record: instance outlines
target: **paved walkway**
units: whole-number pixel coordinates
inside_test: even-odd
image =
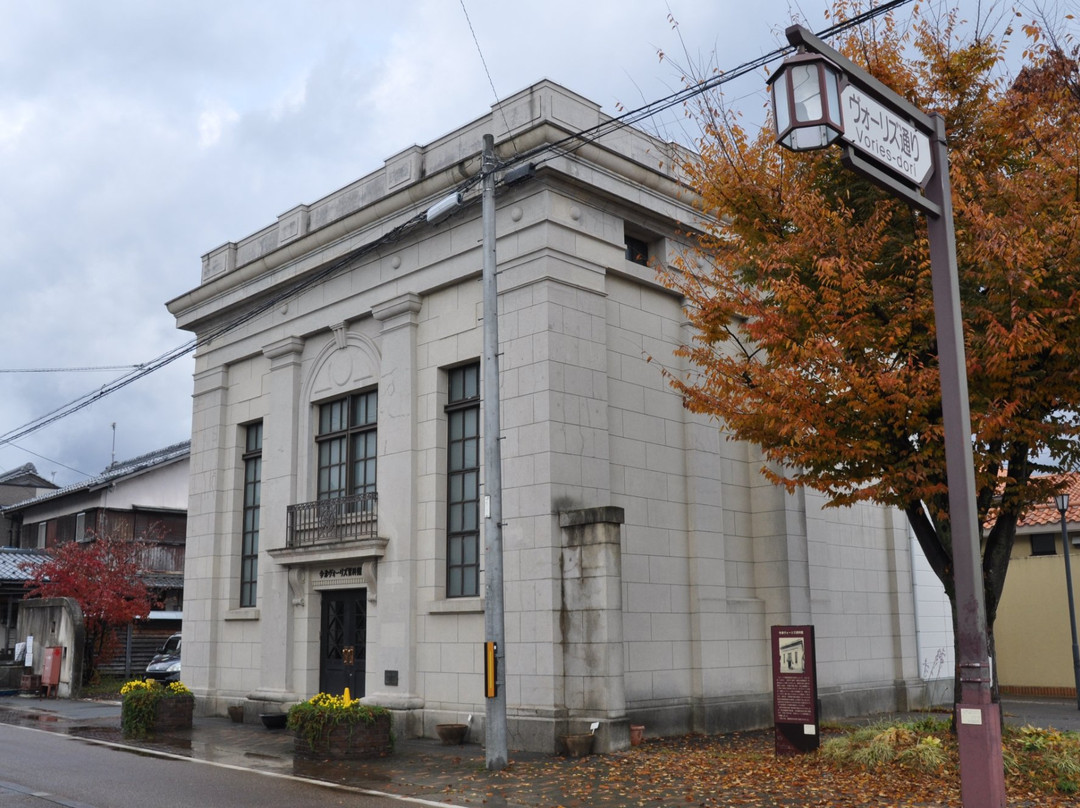
[[[554,765],[544,766],[545,777],[524,785],[515,779],[486,772],[483,748],[477,744],[446,746],[432,739],[399,740],[394,755],[375,761],[323,762],[294,757],[292,732],[267,729],[260,724],[235,723],[224,717],[196,717],[192,729],[135,741],[124,740],[120,731],[120,703],[8,696],[0,698],[0,723],[35,727],[143,751],[147,750],[280,775],[296,776],[398,797],[412,802],[465,806],[522,806],[528,808],[560,805],[561,785],[575,762],[548,755],[512,752],[511,761],[549,761]],[[1007,723],[1080,731],[1080,711],[1074,701],[1016,698],[1003,703]],[[856,720],[869,721],[885,718],[879,715]]]

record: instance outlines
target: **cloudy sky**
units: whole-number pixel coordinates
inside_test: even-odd
[[[546,77],[597,101],[611,115],[666,95],[678,87],[679,71],[657,53],[729,69],[776,49],[793,14],[817,31],[826,26],[824,0],[548,0],[532,3],[497,0],[293,0],[33,0],[0,0],[0,334],[0,472],[32,461],[42,475],[64,485],[101,472],[114,457],[123,460],[189,438],[192,359],[187,357],[24,438],[8,440],[21,427],[112,381],[125,371],[187,342],[163,304],[199,284],[201,255],[230,240],[238,241],[300,203],[310,203],[380,167],[384,159],[414,143],[425,144],[488,111],[496,96],[507,96]],[[763,78],[749,78],[729,88],[729,95],[759,111],[764,101]],[[655,131],[675,130],[679,120],[654,120]],[[112,370],[23,371],[106,367]]]

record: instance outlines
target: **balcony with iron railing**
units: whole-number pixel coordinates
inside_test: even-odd
[[[377,492],[360,494],[291,505],[287,507],[287,525],[286,546],[290,551],[317,546],[361,541],[378,538]]]

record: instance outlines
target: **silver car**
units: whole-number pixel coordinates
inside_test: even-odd
[[[151,660],[146,669],[146,677],[165,682],[179,681],[181,674],[181,634],[175,634],[170,636],[158,652]]]

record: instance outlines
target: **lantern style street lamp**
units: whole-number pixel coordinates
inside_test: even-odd
[[[1074,684],[1076,691],[1077,706],[1080,710],[1080,646],[1078,646],[1076,617],[1071,569],[1071,546],[1069,541],[1066,515],[1069,505],[1069,494],[1065,492],[1057,494],[1054,498],[1056,507],[1060,514],[1060,518],[1068,600],[1068,606],[1072,644],[1072,653],[1074,677]]]
[[[828,147],[843,134],[839,95],[840,70],[821,55],[804,51],[785,61],[769,80],[769,85],[777,131],[777,142],[793,151],[808,151]]]
[[[1000,707],[992,698],[993,675],[989,655],[975,488],[974,465],[947,148],[943,117],[923,112],[803,27],[794,24],[785,31],[789,42],[801,51],[784,63],[770,82],[778,139],[783,146],[799,152],[843,140],[845,165],[926,214],[941,387],[956,616],[957,665],[960,691],[956,696],[955,722],[959,748],[962,804],[967,808],[1006,808]]]

